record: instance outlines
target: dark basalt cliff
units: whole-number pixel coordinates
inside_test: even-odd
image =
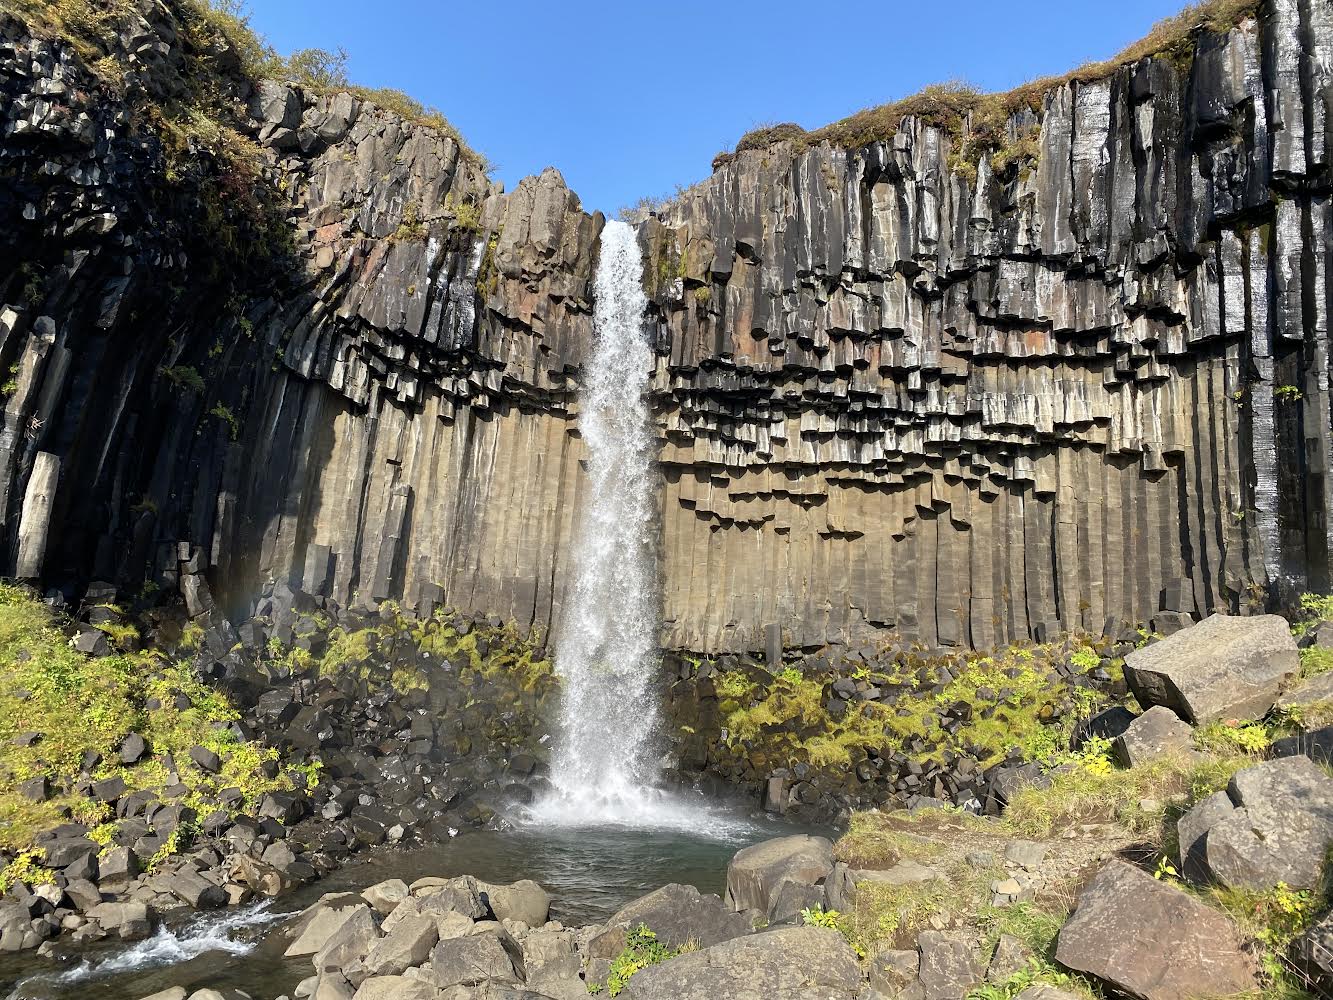
[[[892,140],[854,149],[784,143],[738,154],[641,228],[657,359],[652,392],[662,440],[664,645],[701,651],[753,650],[780,629],[786,644],[811,647],[891,629],[931,646],[988,646],[1011,639],[1256,608],[1292,589],[1330,586],[1330,239],[1333,235],[1333,8],[1321,0],[1273,0],[1227,33],[1198,32],[1193,59],[1144,58],[1096,81],[1060,85],[1006,127],[1035,154],[994,171],[988,157],[959,164],[964,135],[908,118]],[[72,586],[94,579],[183,590],[195,611],[216,597],[238,609],[278,579],[348,603],[396,599],[419,608],[444,603],[541,626],[557,621],[581,482],[576,391],[591,328],[591,284],[601,227],[552,169],[503,193],[449,136],[349,96],[232,80],[261,168],[242,177],[205,141],[190,139],[201,173],[182,178],[135,99],[174,87],[186,49],[172,4],[146,3],[111,42],[129,89],[110,93],[75,47],[0,18],[0,366],[11,372],[0,422],[0,517],[4,573]]]

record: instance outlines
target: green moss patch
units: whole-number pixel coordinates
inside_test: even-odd
[[[163,791],[169,781],[163,757],[169,753],[188,792],[180,801],[203,817],[223,807],[217,798],[222,789],[238,789],[240,794],[226,809],[234,813],[246,811],[266,792],[290,789],[308,776],[275,766],[277,751],[238,738],[228,725],[240,717],[227,696],[196,676],[190,666],[154,651],[90,658],[72,648],[53,611],[17,588],[0,584],[0,848],[13,852],[30,850],[35,834],[71,818],[97,829],[108,842],[115,828],[111,807],[97,800],[79,783],[85,754],[101,757],[89,774],[96,781],[120,777],[129,790]],[[141,764],[121,765],[119,746],[133,732],[143,736],[149,751]],[[222,759],[221,773],[211,774],[196,766],[188,755],[193,746],[204,746]],[[48,801],[33,801],[20,794],[19,783],[44,776],[53,793]],[[189,838],[182,834],[174,846],[184,847]],[[18,737],[37,732],[37,740]]]

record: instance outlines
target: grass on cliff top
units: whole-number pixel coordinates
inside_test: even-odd
[[[839,147],[856,149],[895,137],[904,119],[912,116],[957,138],[967,131],[972,155],[987,149],[1003,151],[1014,142],[1006,135],[1009,118],[1025,109],[1040,113],[1045,93],[1069,82],[1096,82],[1110,77],[1122,66],[1150,57],[1164,57],[1180,68],[1187,68],[1193,57],[1196,29],[1223,32],[1256,13],[1264,0],[1203,0],[1156,24],[1149,34],[1111,59],[1085,65],[1062,76],[1041,78],[1004,93],[984,93],[960,81],[931,85],[916,94],[880,106],[868,108],[811,132],[794,123],[763,126],[743,135],[732,153],[720,153],[713,161],[714,170],[744,151],[765,149],[779,142],[793,142],[798,151],[826,142]],[[953,160],[951,165],[958,169],[963,161]],[[1014,157],[1023,151],[1009,151]]]
[[[178,801],[196,810],[198,820],[220,808],[216,795],[225,788],[239,789],[242,799],[231,811],[244,811],[266,792],[293,788],[297,772],[283,769],[270,779],[277,752],[252,741],[241,741],[225,726],[240,717],[226,696],[197,678],[187,664],[171,662],[159,653],[123,653],[95,659],[73,649],[51,609],[17,588],[0,584],[0,848],[14,853],[29,850],[35,834],[70,819],[98,829],[98,839],[109,840],[115,829],[112,809],[75,788],[85,753],[99,754],[103,760],[90,773],[94,780],[122,777],[129,789],[161,791],[168,783],[168,769],[162,758],[171,755],[188,794]],[[133,732],[142,736],[150,749],[142,764],[122,767],[117,748]],[[19,793],[18,783],[44,775],[52,785],[52,799],[33,803]],[[198,744],[222,757],[221,773],[213,776],[197,767],[187,753]],[[105,630],[125,641],[134,638],[131,626]],[[167,852],[187,846],[188,829],[170,843]],[[32,745],[18,745],[15,738],[28,733],[42,734]],[[299,776],[308,784],[314,773]],[[154,698],[162,707],[148,708]]]

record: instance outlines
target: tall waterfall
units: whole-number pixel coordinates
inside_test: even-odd
[[[556,668],[561,681],[561,724],[550,775],[556,794],[548,809],[585,820],[605,811],[619,821],[641,809],[659,770],[659,751],[652,744],[658,717],[654,680],[658,665],[657,633],[660,614],[655,560],[659,479],[646,393],[653,360],[642,326],[647,302],[643,289],[641,255],[633,227],[610,220],[602,233],[601,254],[595,281],[594,345],[585,365],[578,426],[587,450],[586,477],[562,619],[557,633]]]

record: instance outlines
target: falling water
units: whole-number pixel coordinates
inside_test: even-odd
[[[594,344],[585,365],[578,427],[587,449],[586,476],[571,560],[570,580],[556,637],[556,668],[561,681],[561,720],[551,768],[552,790],[532,810],[535,821],[563,825],[613,825],[675,829],[725,839],[742,835],[749,825],[662,789],[656,686],[659,661],[657,635],[660,612],[656,560],[657,505],[660,488],[655,439],[646,393],[654,359],[645,337],[641,255],[633,227],[610,220],[602,233],[601,254],[595,281]]]
[[[595,286],[594,343],[585,367],[578,427],[587,449],[586,480],[571,558],[571,577],[557,639],[556,667],[562,682],[561,727],[552,764],[552,780],[557,793],[553,807],[577,810],[586,817],[589,810],[632,810],[656,777],[657,758],[652,745],[657,716],[653,687],[658,658],[656,641],[658,606],[654,560],[658,474],[645,394],[653,360],[642,329],[646,298],[643,290],[640,251],[632,226],[611,220],[604,229]]]

